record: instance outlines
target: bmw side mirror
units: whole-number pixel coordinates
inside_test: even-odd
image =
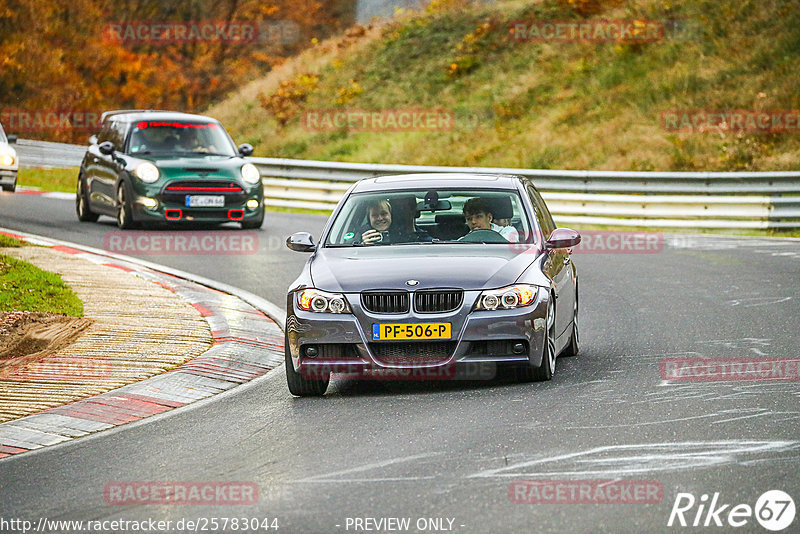
[[[109,141],[108,141],[101,143],[98,147],[98,149],[102,154],[107,155],[111,155],[113,154],[115,149],[113,143]]]
[[[96,135],[92,135],[89,139],[89,143],[92,145],[97,144],[97,142],[98,140]]]
[[[315,251],[316,247],[313,242],[313,238],[311,234],[307,232],[298,232],[288,236],[286,243],[288,248],[294,251],[301,252],[311,252]]]
[[[252,146],[252,145],[245,143],[238,146],[238,151],[242,156],[246,157],[251,156],[254,150]]]
[[[14,144],[16,143],[18,138],[17,135],[13,134],[9,134],[8,136],[7,134],[7,140],[9,144]]]
[[[573,247],[580,243],[581,237],[577,231],[567,228],[558,228],[553,231],[545,244],[547,250],[561,249]]]

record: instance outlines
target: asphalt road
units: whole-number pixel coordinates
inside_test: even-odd
[[[205,403],[45,450],[0,460],[0,518],[67,520],[170,520],[173,533],[179,520],[217,517],[278,518],[279,532],[449,531],[460,532],[766,532],[752,516],[738,529],[727,524],[729,510],[740,503],[753,507],[766,490],[781,490],[800,500],[800,382],[795,380],[663,381],[660,372],[666,358],[798,359],[800,241],[675,236],[661,252],[652,254],[585,254],[574,257],[580,273],[582,350],[579,357],[560,359],[553,382],[520,385],[503,378],[488,382],[390,382],[334,380],[324,399],[296,399],[289,396],[282,370]],[[235,285],[283,305],[284,292],[306,258],[281,245],[288,233],[303,229],[319,235],[324,218],[269,213],[255,254],[201,256],[163,255],[145,258]],[[106,485],[134,481],[249,481],[259,486],[259,499],[253,505],[109,505],[103,496]],[[106,233],[116,231],[111,224],[78,224],[70,201],[4,193],[0,197],[0,225],[102,248]],[[519,481],[646,481],[664,490],[659,502],[620,504],[518,504],[509,499],[509,485]],[[712,526],[693,528],[667,525],[678,493],[692,494],[698,503],[684,513],[684,520]],[[356,518],[410,518],[409,530],[393,529],[394,523],[355,522]],[[720,514],[721,528],[706,513],[716,492]],[[797,518],[785,532],[799,531]],[[425,519],[445,518],[439,527]]]

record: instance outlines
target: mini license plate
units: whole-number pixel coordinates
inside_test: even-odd
[[[451,323],[395,323],[393,324],[373,324],[372,340],[416,340],[447,339],[451,338]]]
[[[225,197],[222,195],[186,195],[185,205],[188,207],[224,207],[225,203]]]

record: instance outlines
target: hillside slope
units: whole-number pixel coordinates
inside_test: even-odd
[[[800,168],[800,126],[790,121],[784,131],[738,131],[714,126],[703,131],[667,127],[670,111],[772,110],[791,120],[791,110],[799,111],[800,6],[793,0],[697,0],[688,2],[603,0],[544,0],[539,2],[507,1],[484,5],[455,0],[439,0],[423,11],[399,13],[393,20],[374,27],[351,29],[346,36],[325,41],[250,84],[208,111],[224,122],[238,142],[251,142],[260,156],[363,162],[539,168],[635,170],[795,170]],[[403,110],[412,109],[439,109],[455,118],[454,126],[433,131],[324,131],[304,124],[304,112],[320,110]],[[533,42],[518,39],[512,30],[515,21],[581,21],[587,19],[620,19],[659,24],[664,34],[656,40],[624,42],[564,40]]]

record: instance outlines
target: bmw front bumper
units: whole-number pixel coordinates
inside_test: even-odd
[[[311,374],[315,369],[336,372],[358,372],[367,370],[449,368],[483,364],[494,366],[508,364],[541,366],[543,352],[548,292],[539,288],[536,300],[529,306],[509,310],[473,311],[474,305],[481,291],[465,291],[461,308],[449,313],[434,313],[374,314],[365,310],[361,304],[360,294],[344,294],[353,313],[315,313],[297,309],[295,292],[289,294],[287,305],[289,312],[286,325],[287,345],[295,369],[302,373]],[[451,323],[452,337],[448,340],[424,341],[377,341],[372,339],[373,324],[433,323]]]

